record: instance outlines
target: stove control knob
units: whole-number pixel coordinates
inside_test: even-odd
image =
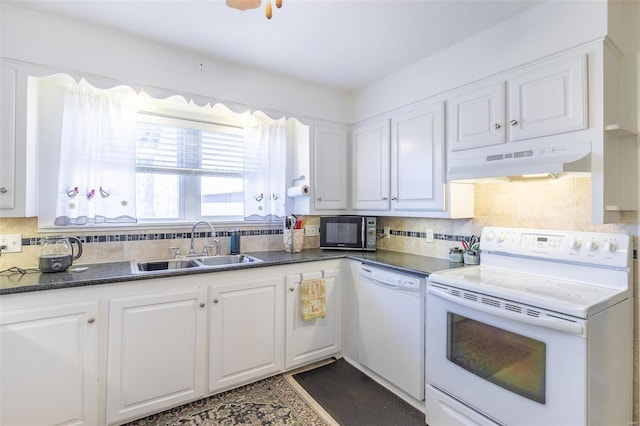
[[[495,236],[494,232],[493,231],[489,231],[491,232],[488,232],[487,236],[487,240],[489,241],[493,241],[493,240]]]
[[[581,243],[579,239],[576,236],[574,239],[569,242],[569,248],[574,249],[578,249],[581,247]]]
[[[588,245],[589,250],[592,251],[596,251],[598,248],[599,246],[597,241],[592,240]]]
[[[617,246],[615,242],[613,241],[607,241],[609,242],[605,243],[604,250],[611,253],[616,252],[617,248]]]
[[[506,235],[504,233],[500,233],[500,235],[498,237],[498,241],[500,242],[504,242],[506,238]]]

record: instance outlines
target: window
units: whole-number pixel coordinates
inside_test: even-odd
[[[136,195],[138,220],[142,222],[185,220],[194,220],[198,218],[208,218],[212,220],[242,220],[244,215],[243,196],[244,154],[243,129],[239,127],[149,114],[139,114],[136,132]]]

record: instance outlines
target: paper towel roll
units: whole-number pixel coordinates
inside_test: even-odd
[[[302,185],[298,186],[293,186],[288,188],[287,191],[287,196],[292,197],[308,196],[309,194],[309,189],[308,185]]]

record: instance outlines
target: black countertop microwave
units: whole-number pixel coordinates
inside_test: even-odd
[[[365,216],[322,216],[320,219],[320,248],[325,249],[357,250],[368,251],[375,251],[376,247],[377,229],[376,228],[377,218]]]

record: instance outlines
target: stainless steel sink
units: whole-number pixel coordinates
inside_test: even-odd
[[[134,272],[149,272],[168,271],[195,268],[202,266],[194,259],[168,259],[164,260],[138,261],[132,261],[132,268]]]
[[[261,260],[254,257],[242,254],[233,255],[222,255],[214,256],[198,257],[194,259],[205,267],[214,267],[218,268],[227,267],[240,264],[247,264],[252,263],[261,262]]]
[[[226,268],[238,265],[262,262],[260,259],[250,256],[241,254],[235,255],[204,256],[183,258],[142,261],[132,261],[131,264],[133,273],[154,272],[173,271],[187,269],[219,269]]]

